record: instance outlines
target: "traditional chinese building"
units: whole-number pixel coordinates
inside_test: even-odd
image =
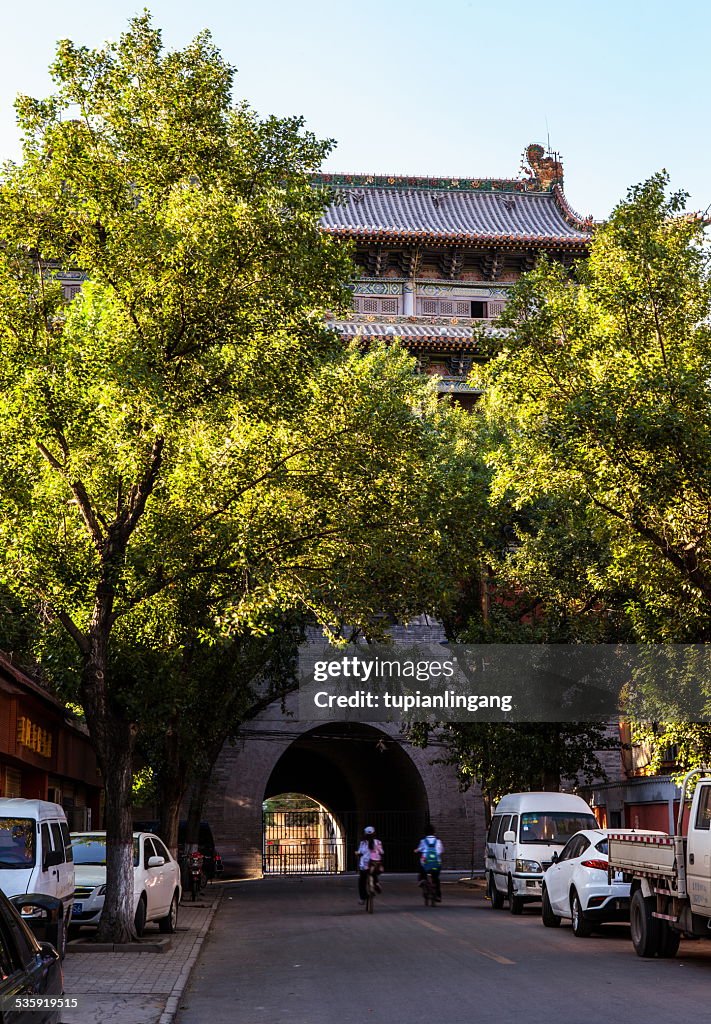
[[[353,285],[353,312],[349,320],[332,322],[344,339],[399,337],[418,360],[420,371],[437,376],[441,393],[454,393],[463,404],[473,403],[476,393],[465,382],[472,365],[481,355],[477,340],[483,327],[485,333],[505,307],[512,284],[544,254],[568,267],[587,253],[593,227],[592,217],[583,219],[571,209],[563,192],[563,166],[556,155],[546,155],[541,145],[529,145],[524,154],[520,179],[460,178],[425,178],[401,176],[331,174],[318,176],[317,182],[334,189],[334,200],[321,221],[324,232],[353,241],[360,275]]]

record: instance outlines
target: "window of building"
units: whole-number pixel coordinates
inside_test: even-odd
[[[487,305],[484,301],[474,300],[471,303],[471,310],[470,315],[472,318],[481,319],[486,318],[487,314]]]

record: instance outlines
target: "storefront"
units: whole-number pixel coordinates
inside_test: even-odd
[[[102,787],[95,756],[85,728],[63,705],[0,653],[0,796],[32,798],[52,801],[63,805],[71,830],[101,827],[100,815]]]

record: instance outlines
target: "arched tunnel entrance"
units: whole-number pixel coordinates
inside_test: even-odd
[[[386,870],[410,871],[414,864],[413,849],[426,828],[429,817],[427,794],[419,771],[400,744],[386,733],[373,726],[357,723],[332,723],[309,730],[291,743],[274,766],[264,792],[264,801],[286,794],[301,794],[314,802],[281,811],[283,818],[275,817],[275,809],[266,811],[263,825],[264,871],[298,872],[300,862],[316,863],[313,855],[308,861],[309,851],[323,850],[325,838],[329,836],[334,856],[319,860],[320,866],[311,869],[332,872],[355,869],[355,853],[363,828],[368,825],[374,826],[384,845]],[[294,856],[286,856],[286,846],[290,846]]]

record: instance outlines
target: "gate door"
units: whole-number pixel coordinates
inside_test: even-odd
[[[263,817],[263,870],[265,874],[324,874],[338,873],[345,870],[345,843],[343,834],[334,816],[324,809],[306,809],[302,810],[265,811]]]

